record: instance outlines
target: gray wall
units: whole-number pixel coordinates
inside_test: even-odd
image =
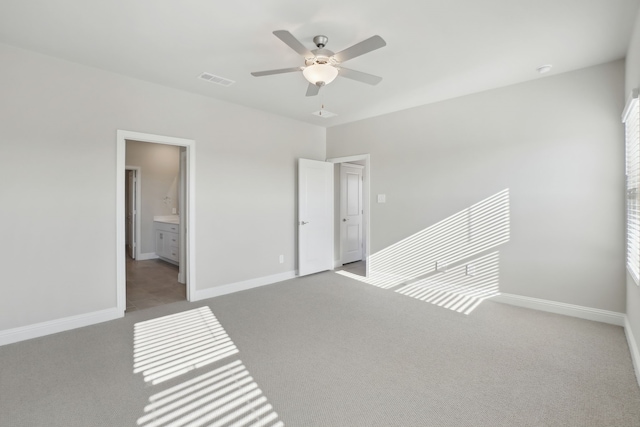
[[[630,94],[633,89],[640,89],[640,10],[637,16],[635,25],[626,60],[626,81],[624,94],[625,98]],[[640,289],[631,276],[627,274],[626,313],[634,336],[637,343],[640,343]]]
[[[616,62],[424,106],[327,129],[327,158],[366,153],[371,153],[372,219],[370,240],[373,254],[506,188],[510,190],[511,240],[500,249],[500,285],[503,292],[621,312],[625,310],[624,228],[624,152],[620,113],[623,105],[624,61]],[[387,204],[376,204],[376,194],[386,193]]]
[[[116,306],[116,219],[115,205],[116,133],[118,129],[195,139],[197,144],[196,177],[197,271],[198,290],[295,269],[296,158],[320,159],[366,153],[372,154],[372,251],[377,251],[507,187],[511,195],[511,241],[501,249],[501,289],[506,292],[622,312],[626,309],[637,337],[640,332],[640,293],[634,283],[625,285],[624,248],[623,138],[620,116],[624,100],[622,61],[421,107],[329,129],[324,129],[251,109],[155,85],[17,49],[0,45],[0,108],[1,126],[0,195],[6,201],[1,210],[5,228],[3,257],[5,298],[0,300],[0,331]],[[627,63],[627,89],[640,85],[640,37],[637,24]],[[387,193],[387,204],[374,203],[377,193]],[[278,264],[278,254],[285,254],[285,264]]]
[[[140,217],[141,239],[139,243],[142,253],[155,253],[155,239],[153,217],[161,215],[171,215],[174,208],[178,211],[178,195],[180,160],[180,147],[160,144],[148,143],[136,141],[126,141],[126,166],[140,166],[141,185],[140,196],[141,208]]]
[[[6,201],[1,208],[3,224],[3,296],[0,300],[0,330],[18,327],[116,307],[116,133],[118,129],[192,139],[196,140],[196,277],[198,290],[295,270],[295,182],[297,158],[325,159],[325,129],[251,109],[175,90],[14,48],[0,45],[0,139],[2,147],[0,158],[0,196]],[[285,264],[279,264],[279,254],[285,254]]]

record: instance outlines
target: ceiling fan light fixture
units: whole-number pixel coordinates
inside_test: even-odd
[[[325,64],[314,64],[306,67],[303,71],[304,76],[311,84],[318,85],[322,86],[330,83],[337,77],[338,73],[338,69],[331,65]]]
[[[329,39],[323,35],[316,36],[313,40],[318,49],[309,50],[287,30],[277,30],[272,33],[297,53],[304,59],[304,66],[254,72],[250,73],[256,77],[287,73],[298,72],[302,71],[304,77],[309,83],[305,96],[316,96],[324,85],[330,84],[338,75],[353,80],[372,85],[380,83],[381,77],[345,68],[340,64],[385,46],[386,42],[378,35],[370,37],[337,53],[324,49]]]

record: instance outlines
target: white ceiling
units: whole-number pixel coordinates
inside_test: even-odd
[[[332,126],[433,102],[543,77],[534,70],[542,64],[554,64],[548,76],[618,59],[625,56],[639,0],[403,0],[389,1],[353,0],[243,0],[227,1],[181,0],[0,0],[0,42],[171,87],[267,111],[322,126]],[[327,48],[337,52],[378,33],[388,46],[349,61],[346,67],[384,77],[379,85],[371,86],[341,77],[322,89],[319,97],[305,97],[307,83],[300,72],[255,78],[249,72],[303,65],[301,57],[271,33],[278,29],[288,30],[310,49],[314,48],[312,38],[320,33],[329,37]],[[224,87],[205,82],[197,78],[204,71],[237,81],[232,86]],[[311,115],[322,103],[338,117],[324,119]]]

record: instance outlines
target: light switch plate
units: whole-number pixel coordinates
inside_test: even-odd
[[[386,194],[378,194],[377,197],[377,202],[380,203],[386,203]]]

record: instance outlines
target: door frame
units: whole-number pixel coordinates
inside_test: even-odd
[[[363,190],[364,224],[365,251],[364,256],[366,272],[366,277],[368,277],[370,265],[369,261],[371,236],[370,205],[370,190],[371,168],[370,154],[359,154],[361,155],[356,155],[341,157],[329,158],[325,161],[336,164],[339,163],[347,163],[357,161],[364,161],[364,171]],[[333,258],[335,263],[336,257],[336,249],[334,244],[334,251]]]
[[[186,253],[187,266],[186,273],[186,293],[188,302],[195,298],[196,282],[196,249],[195,192],[195,174],[196,144],[195,140],[122,130],[117,130],[116,147],[116,276],[116,289],[117,309],[124,315],[126,308],[126,289],[125,206],[124,202],[125,192],[126,140],[132,140],[144,142],[186,147],[186,175],[187,179],[186,186],[186,200],[187,214],[185,219],[184,211],[180,213],[186,221],[187,232]]]
[[[135,236],[133,236],[134,242],[134,252],[135,260],[139,260],[141,253],[140,249],[141,233],[140,228],[141,224],[140,221],[141,199],[141,167],[137,166],[125,166],[125,172],[132,169],[135,173],[136,184],[135,185],[135,206],[134,208],[136,212],[135,219]],[[126,217],[126,211],[125,214]],[[125,225],[126,228],[126,222]]]
[[[181,146],[180,153],[179,181],[180,180],[178,196],[178,212],[181,214],[188,211],[185,205],[186,200],[187,176],[187,170],[186,166],[187,164],[186,149],[183,151]],[[179,224],[179,263],[178,282],[182,284],[186,284],[186,278],[185,267],[187,262],[186,253],[186,237],[187,227],[184,221]]]
[[[337,211],[340,218],[344,219],[343,211],[347,209],[343,202],[346,198],[343,199],[343,187],[346,187],[346,183],[343,179],[343,167],[350,167],[353,169],[359,169],[361,177],[358,184],[360,186],[359,197],[359,205],[362,211],[360,215],[362,215],[361,222],[360,238],[361,242],[360,251],[360,260],[364,260],[364,248],[362,245],[363,241],[367,241],[363,237],[365,231],[364,228],[364,197],[363,193],[364,189],[364,165],[356,164],[354,163],[342,162],[338,164],[339,168],[338,174],[339,176],[339,182],[338,209]],[[339,219],[337,223],[339,230],[338,234],[340,239],[338,247],[339,247],[339,260],[344,266],[344,257],[345,253],[343,245],[345,237],[343,224],[341,220]]]

